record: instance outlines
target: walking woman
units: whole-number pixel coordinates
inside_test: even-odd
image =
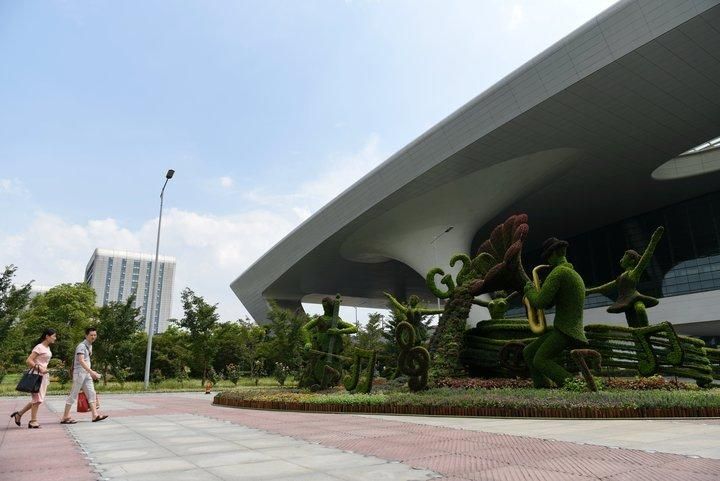
[[[40,428],[37,418],[38,410],[40,405],[44,400],[49,383],[49,377],[48,364],[52,356],[49,346],[55,343],[57,336],[56,330],[49,328],[44,330],[37,344],[33,349],[26,361],[27,364],[30,369],[36,369],[43,377],[40,389],[38,393],[32,393],[32,400],[22,409],[11,414],[17,426],[21,426],[21,418],[27,411],[31,411],[31,419],[28,423],[28,428],[32,429],[36,428]]]

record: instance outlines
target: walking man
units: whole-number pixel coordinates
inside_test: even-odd
[[[74,357],[73,382],[71,391],[67,398],[64,413],[60,424],[73,424],[77,422],[70,417],[70,411],[72,406],[77,400],[80,390],[84,392],[87,398],[92,414],[92,422],[102,421],[107,418],[107,415],[100,415],[97,410],[96,401],[96,396],[93,381],[100,379],[101,375],[91,369],[91,365],[92,345],[97,338],[97,330],[93,327],[85,329],[85,340],[78,344],[75,350]]]

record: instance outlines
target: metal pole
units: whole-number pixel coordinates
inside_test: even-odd
[[[169,179],[167,176],[161,192],[160,197],[160,207],[155,256],[155,260],[151,270],[152,279],[150,293],[151,291],[150,310],[149,317],[146,317],[146,325],[148,337],[146,356],[144,382],[144,389],[148,389],[150,376],[151,355],[152,349],[154,315],[155,307],[157,281],[159,254],[159,249],[162,215],[164,195],[164,191]]]

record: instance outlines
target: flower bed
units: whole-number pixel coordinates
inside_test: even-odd
[[[348,413],[373,413],[462,416],[603,418],[666,417],[720,417],[720,389],[696,390],[609,390],[596,393],[559,390],[539,390],[530,388],[464,389],[437,388],[418,393],[402,392],[386,392],[366,394],[350,394],[339,391],[315,393],[293,389],[285,389],[272,391],[248,389],[220,393],[214,397],[214,404],[234,407],[281,410]]]

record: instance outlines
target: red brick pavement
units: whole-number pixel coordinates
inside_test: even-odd
[[[59,417],[41,405],[38,415],[38,421],[43,426],[39,429],[27,429],[27,423],[30,418],[30,412],[26,413],[22,420],[22,428],[18,428],[9,415],[26,404],[29,399],[29,395],[27,400],[0,399],[0,439],[0,481],[36,481],[41,480],[56,481],[91,481],[99,479],[75,442],[63,425],[59,425]]]
[[[584,481],[593,480],[626,481],[701,481],[720,480],[720,460],[699,459],[678,455],[602,447],[516,436],[422,425],[347,415],[263,411],[210,406],[210,399],[155,395],[127,396],[122,398],[148,407],[140,410],[109,411],[113,417],[186,413],[205,416],[358,453],[402,462],[413,467],[432,470],[444,475],[443,481],[466,481],[470,480],[509,481],[521,480]],[[52,478],[75,481],[96,479],[74,442],[57,422],[57,416],[42,408],[41,421],[46,424],[42,430],[17,429],[11,421],[0,433],[0,480],[38,479],[38,475],[52,474]],[[7,411],[6,417],[20,403],[0,400],[0,412]],[[25,454],[39,449],[43,454],[29,466]]]

